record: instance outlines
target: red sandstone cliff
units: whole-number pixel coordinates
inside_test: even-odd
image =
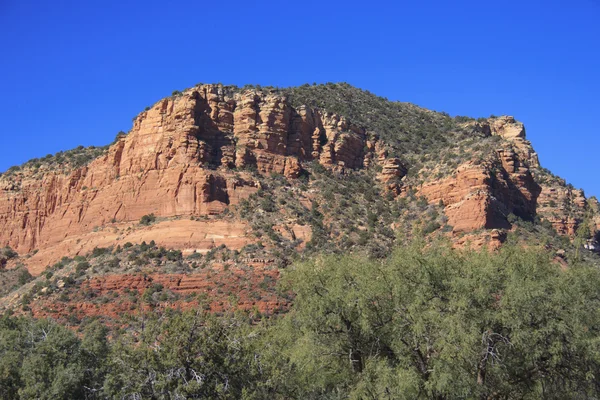
[[[294,179],[301,171],[301,162],[315,160],[328,167],[341,171],[359,168],[372,163],[374,150],[383,151],[376,138],[340,116],[307,107],[293,108],[283,96],[252,91],[230,94],[221,85],[201,85],[160,101],[136,117],[131,132],[111,146],[106,154],[89,164],[66,175],[56,172],[48,172],[40,179],[24,175],[14,178],[0,178],[0,245],[9,245],[22,254],[40,250],[29,263],[41,267],[63,255],[92,250],[94,246],[135,239],[130,232],[132,225],[144,215],[152,213],[161,218],[217,214],[258,190],[259,185],[245,169],[254,168],[263,173],[278,173]],[[170,232],[155,232],[157,240],[164,245],[181,246],[200,250],[206,245],[205,236],[186,231],[185,221],[171,221]],[[223,222],[211,235],[222,238],[212,241],[211,245],[223,243],[236,249],[246,243],[243,224]],[[380,161],[385,163],[384,179],[391,184],[406,172],[397,160],[386,161],[384,156]],[[115,232],[98,234],[98,229],[110,224]],[[189,232],[189,241],[182,240],[176,231]]]
[[[468,162],[458,167],[452,177],[427,183],[420,190],[420,194],[424,196],[432,203],[442,202],[445,207],[445,212],[455,232],[466,232],[484,228],[510,228],[508,218],[509,214],[532,220],[536,214],[537,200],[542,189],[535,181],[530,169],[539,165],[537,156],[526,139],[523,125],[510,117],[491,118],[487,123],[473,123],[475,129],[487,135],[496,135],[505,139],[504,145],[483,162]]]

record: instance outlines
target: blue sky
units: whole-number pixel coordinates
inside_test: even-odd
[[[600,2],[596,0],[548,1],[368,1],[219,1],[118,1],[0,0],[0,131],[3,149],[0,155],[0,171],[33,158],[82,145],[103,145],[112,141],[118,130],[130,130],[132,116],[173,91],[202,82],[288,86],[315,82],[344,81],[390,99],[411,102],[430,109],[474,117],[507,114],[525,122],[528,137],[540,155],[541,164],[592,195],[600,195],[600,183],[596,177],[600,141],[598,115],[600,108]]]

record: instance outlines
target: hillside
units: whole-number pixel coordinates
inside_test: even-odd
[[[544,246],[554,252],[560,264],[584,257],[596,263],[592,249],[600,222],[597,202],[541,167],[522,123],[508,116],[473,119],[426,110],[407,103],[392,102],[346,84],[308,85],[284,89],[249,86],[243,88],[201,84],[161,100],[138,115],[128,133],[119,134],[113,144],[104,148],[79,149],[31,161],[0,176],[0,245],[18,254],[3,258],[1,307],[40,316],[52,316],[76,324],[90,316],[110,319],[141,306],[138,294],[148,290],[156,294],[148,304],[159,307],[194,307],[199,295],[210,296],[212,309],[220,312],[232,305],[231,296],[245,309],[276,314],[287,309],[290,300],[274,291],[280,270],[298,260],[324,253],[356,253],[375,259],[386,257],[394,245],[417,237],[449,239],[455,247],[497,248],[507,241]]]

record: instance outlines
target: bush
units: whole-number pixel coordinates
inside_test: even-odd
[[[260,206],[264,211],[268,212],[272,212],[276,211],[276,206],[271,196],[268,197],[264,197],[260,202]]]
[[[33,280],[34,279],[27,269],[23,268],[21,272],[19,272],[18,277],[18,282],[21,286]]]
[[[115,269],[119,267],[120,265],[120,259],[116,257],[113,257],[113,258],[107,261],[106,264],[105,264],[107,268],[111,269]]]
[[[99,257],[105,254],[110,253],[110,249],[106,248],[101,248],[95,247],[92,252],[92,257],[94,258]]]
[[[423,234],[427,235],[432,233],[440,228],[441,226],[438,222],[434,221],[431,221],[427,223],[423,229]]]
[[[81,261],[83,262],[79,262],[76,267],[76,272],[81,273],[79,272],[83,272],[90,268],[92,266],[86,261]]]
[[[18,253],[11,248],[11,247],[8,246],[1,250],[4,257],[6,257],[6,259],[10,259],[18,257]]]
[[[156,220],[156,216],[152,213],[153,214],[144,215],[140,220],[140,224],[143,225],[147,226],[155,222]]]
[[[152,285],[145,290],[142,296],[142,300],[146,303],[150,304],[154,304],[155,302],[155,297],[159,297],[154,295],[157,293],[161,293],[164,288],[162,284],[158,283],[153,283]]]
[[[182,252],[179,250],[171,250],[167,252],[166,255],[167,260],[172,261],[178,261],[182,259]]]

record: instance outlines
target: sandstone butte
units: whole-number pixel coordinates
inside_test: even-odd
[[[230,95],[219,85],[198,85],[179,94],[162,100],[136,117],[129,135],[118,138],[105,154],[85,166],[66,174],[48,171],[40,178],[21,174],[17,180],[0,177],[0,246],[11,246],[20,254],[31,254],[27,265],[32,273],[39,274],[49,264],[66,255],[84,254],[96,247],[153,240],[166,247],[202,252],[223,244],[232,249],[238,249],[252,241],[248,226],[241,220],[229,219],[190,221],[190,217],[218,215],[258,190],[260,185],[245,168],[252,167],[264,174],[277,173],[294,180],[302,173],[304,161],[314,161],[337,171],[364,168],[376,164],[382,166],[378,177],[384,187],[395,195],[402,195],[407,167],[398,159],[387,156],[386,145],[375,135],[354,124],[342,116],[306,106],[294,108],[283,95],[249,90]],[[551,222],[559,233],[573,235],[580,221],[561,206],[567,202],[582,213],[588,205],[582,192],[561,185],[536,183],[532,171],[539,167],[537,155],[526,139],[524,125],[510,117],[501,117],[467,124],[482,135],[497,135],[504,139],[497,153],[499,163],[471,161],[459,166],[451,177],[427,182],[415,190],[434,204],[441,203],[455,233],[489,228],[494,241],[502,237],[495,229],[509,229],[508,214],[531,218],[538,213]],[[149,227],[140,227],[137,223],[141,217],[152,213],[162,221]],[[291,227],[304,237],[311,237],[304,227]]]

